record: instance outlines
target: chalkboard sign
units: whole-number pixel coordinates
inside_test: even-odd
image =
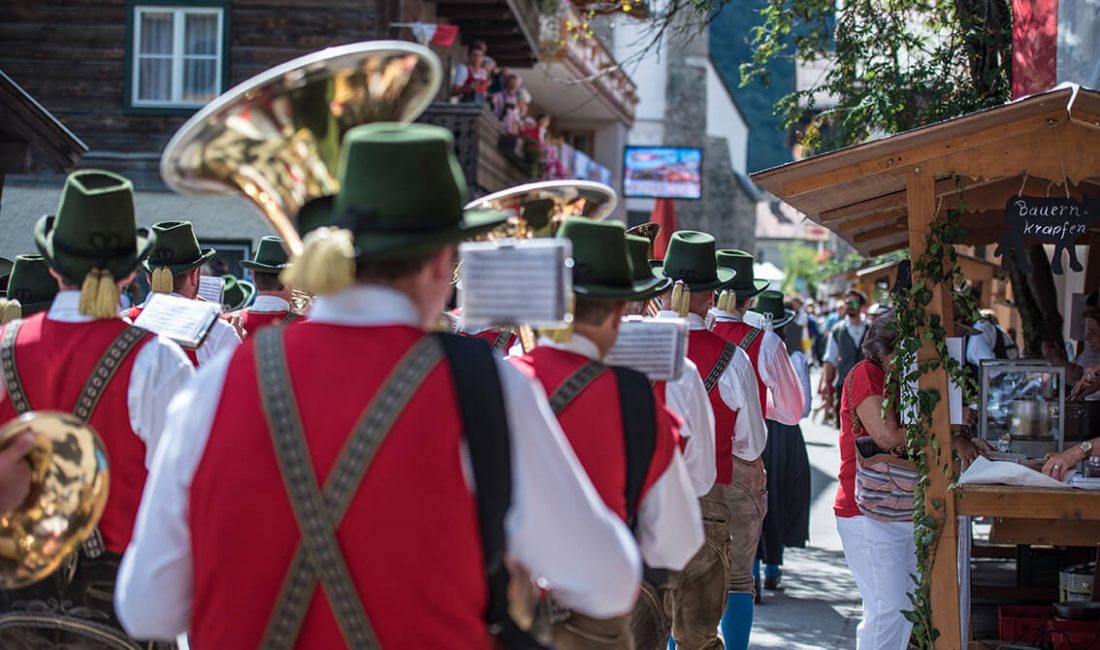
[[[1013,257],[1025,273],[1030,272],[1030,267],[1024,254],[1025,242],[1037,242],[1056,246],[1050,263],[1053,273],[1063,275],[1062,254],[1067,251],[1071,269],[1079,272],[1083,270],[1082,264],[1077,258],[1075,244],[1088,233],[1090,225],[1100,224],[1100,204],[1093,200],[1082,202],[1066,198],[1014,196],[1008,199],[1005,209],[1004,227],[1001,239],[994,253],[1002,258],[1002,267]]]

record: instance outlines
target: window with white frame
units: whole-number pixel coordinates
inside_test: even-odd
[[[220,7],[180,7],[149,5],[134,7],[132,43],[131,105],[135,107],[198,107],[215,98],[222,90],[224,9]]]

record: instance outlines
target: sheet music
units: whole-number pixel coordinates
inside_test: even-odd
[[[684,359],[687,349],[688,328],[686,320],[673,318],[644,318],[633,316],[623,319],[616,344],[603,361],[608,364],[628,367],[643,373],[653,381],[674,381],[680,378],[684,369]]]
[[[221,306],[223,301],[224,279],[218,276],[201,275],[199,283],[198,295],[208,302]]]
[[[572,293],[571,272],[571,242],[564,239],[540,239],[465,243],[460,246],[461,265],[459,272],[462,284],[460,299],[463,327],[468,328],[523,324],[541,327],[557,327],[565,324],[569,316],[568,297]]]
[[[210,328],[221,315],[220,303],[203,302],[165,294],[154,294],[134,322],[135,325],[166,337],[189,349],[197,349],[205,338]]]

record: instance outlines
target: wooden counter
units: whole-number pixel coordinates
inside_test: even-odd
[[[956,511],[960,515],[995,517],[990,541],[1001,544],[1028,544],[1074,546],[1095,546],[1100,544],[1100,490],[1033,488],[999,485],[963,485],[955,490]]]

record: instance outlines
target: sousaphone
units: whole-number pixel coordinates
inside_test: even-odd
[[[181,193],[215,195],[242,194],[254,202],[293,255],[301,252],[302,241],[293,221],[306,201],[339,191],[338,164],[344,134],[353,127],[374,121],[410,122],[416,119],[436,96],[442,81],[441,62],[428,48],[404,41],[371,41],[326,49],[282,64],[250,79],[224,93],[188,120],[167,144],[161,162],[161,176],[169,187]]]

